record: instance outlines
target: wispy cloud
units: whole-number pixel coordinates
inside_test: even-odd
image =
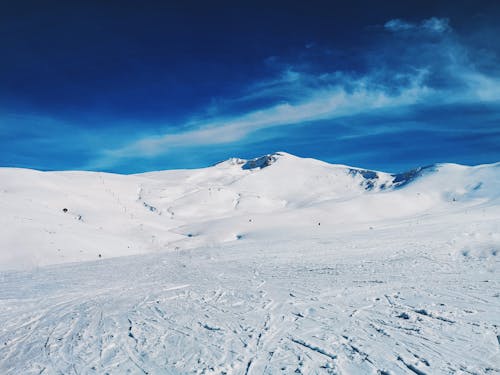
[[[183,147],[230,144],[249,137],[252,133],[264,129],[308,123],[312,126],[315,121],[353,117],[373,112],[392,112],[419,105],[432,106],[461,103],[497,102],[500,97],[500,77],[481,70],[473,53],[456,36],[448,19],[431,17],[418,22],[411,22],[399,19],[390,20],[383,25],[388,34],[381,42],[386,50],[385,55],[375,48],[368,57],[374,62],[370,69],[361,74],[355,74],[342,71],[302,71],[291,64],[274,77],[257,83],[242,91],[241,96],[227,100],[235,102],[249,102],[256,99],[266,99],[270,104],[244,111],[224,113],[224,105],[212,112],[212,117],[199,118],[174,127],[165,126],[166,131],[162,134],[148,135],[134,139],[122,146],[105,149],[89,164],[89,168],[107,168],[130,158],[153,158]],[[381,126],[362,133],[377,134],[387,130]]]
[[[311,95],[296,103],[282,103],[233,117],[213,119],[189,124],[190,130],[178,133],[169,133],[159,136],[144,137],[124,147],[105,151],[100,159],[96,161],[94,167],[106,167],[121,159],[129,157],[152,157],[169,152],[172,148],[197,145],[216,145],[234,142],[258,130],[273,127],[298,124],[361,114],[370,111],[388,109],[415,104],[432,93],[432,89],[425,86],[422,82],[425,73],[414,76],[411,84],[395,93],[388,93],[388,89],[372,83],[366,78],[354,80],[344,77],[345,84],[339,84],[314,91]]]
[[[432,17],[428,19],[425,19],[418,23],[409,22],[401,19],[392,19],[388,21],[384,24],[385,29],[394,32],[422,31],[426,32],[439,33],[443,33],[451,30],[448,18],[440,18]]]

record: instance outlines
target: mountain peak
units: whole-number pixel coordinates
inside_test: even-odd
[[[224,161],[216,163],[215,165],[228,164],[234,166],[240,166],[244,170],[258,169],[262,169],[267,167],[275,163],[279,159],[285,157],[295,157],[292,155],[281,151],[270,154],[267,154],[256,158],[250,159],[245,159],[234,157],[232,157]]]
[[[242,165],[242,169],[246,170],[251,169],[262,169],[267,167],[273,164],[280,158],[287,155],[288,154],[277,152],[276,153],[264,155],[263,156],[248,160],[247,162]]]

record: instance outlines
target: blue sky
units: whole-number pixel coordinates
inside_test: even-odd
[[[81,169],[130,173],[161,169],[202,167],[233,156],[249,158],[280,150],[332,162],[394,172],[438,162],[476,164],[500,161],[500,24],[500,6],[493,1],[397,1],[229,2],[109,1],[42,1],[21,1],[0,4],[0,165],[48,170]]]

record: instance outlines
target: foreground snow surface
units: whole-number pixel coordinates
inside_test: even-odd
[[[0,274],[0,374],[183,374],[187,373],[248,374],[302,373],[307,374],[486,374],[500,373],[500,289],[498,251],[499,221],[487,210],[435,218],[412,220],[396,225],[305,240],[245,243],[45,267],[30,271],[13,271]]]

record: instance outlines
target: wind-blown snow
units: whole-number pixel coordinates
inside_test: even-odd
[[[155,172],[129,176],[86,172],[47,172],[0,168],[0,266],[5,270],[0,275],[0,373],[90,374],[279,373],[409,374],[500,373],[500,284],[498,254],[500,250],[500,163],[471,167],[441,164],[396,175],[298,158],[283,152],[248,161],[234,158],[205,169]]]

